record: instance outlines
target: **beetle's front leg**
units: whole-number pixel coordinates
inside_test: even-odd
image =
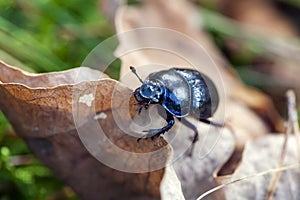
[[[143,132],[147,132],[149,133],[137,139],[138,142],[141,139],[143,139],[151,137],[152,140],[154,137],[158,137],[159,135],[164,133],[168,131],[173,126],[175,122],[173,115],[171,113],[167,112],[167,116],[166,121],[168,124],[165,126],[159,129],[152,129],[143,131]]]
[[[146,102],[142,103],[139,102],[138,104],[141,105],[141,106],[138,111],[138,113],[139,115],[144,107],[146,111],[149,107],[149,106],[151,103],[149,100],[148,102],[144,103]]]
[[[210,120],[206,119],[199,119],[201,120],[198,120],[202,122],[210,125],[210,124],[216,127],[223,128],[224,126],[224,125]]]

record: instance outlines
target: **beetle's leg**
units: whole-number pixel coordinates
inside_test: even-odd
[[[182,124],[183,124],[187,127],[193,130],[194,132],[194,136],[192,141],[194,144],[197,140],[198,142],[198,135],[199,137],[198,131],[196,126],[184,118],[178,118]]]
[[[150,100],[149,102],[142,104],[142,106],[139,110],[139,114],[140,114],[142,109],[143,107],[146,111],[149,107],[150,103]]]
[[[138,105],[142,105],[141,106],[138,111],[138,113],[139,115],[144,107],[146,111],[148,109],[150,104],[152,103],[149,101],[150,102],[144,103],[139,102]]]
[[[197,127],[193,124],[184,118],[178,118],[182,124],[183,124],[194,131],[194,136],[192,141],[192,145],[190,149],[187,151],[187,155],[191,157],[193,152],[195,143],[198,141],[199,134],[198,133]]]
[[[165,126],[159,129],[152,129],[143,131],[143,132],[147,132],[149,133],[137,139],[138,142],[141,139],[143,139],[151,137],[151,139],[154,139],[154,137],[158,137],[159,135],[164,133],[168,131],[174,124],[175,123],[173,115],[171,113],[167,112],[167,116],[166,120],[168,124]]]
[[[149,107],[151,103],[150,101],[148,102],[146,102],[148,103],[144,105],[145,109],[147,110]]]
[[[143,108],[143,106],[141,106],[138,111],[138,114],[140,114]]]
[[[221,128],[225,126],[222,124],[220,124],[216,122],[211,121],[207,119],[200,119],[200,121],[206,123],[206,124],[210,124],[216,127],[220,127]]]

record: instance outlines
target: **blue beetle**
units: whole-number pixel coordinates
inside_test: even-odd
[[[196,126],[185,119],[186,116],[191,116],[205,123],[219,127],[223,127],[223,125],[210,121],[208,118],[212,117],[216,110],[219,102],[219,96],[216,88],[213,82],[205,75],[197,71],[190,69],[170,68],[172,69],[151,73],[144,82],[137,73],[135,68],[132,65],[130,68],[142,84],[141,87],[137,88],[133,93],[140,106],[139,113],[144,109],[148,109],[150,104],[161,104],[165,110],[167,115],[166,118],[167,125],[159,129],[154,129],[146,130],[149,133],[138,139],[138,141],[143,138],[147,138],[151,137],[152,139],[169,130],[175,124],[174,116],[186,126],[194,130],[193,144],[198,140],[198,132]]]

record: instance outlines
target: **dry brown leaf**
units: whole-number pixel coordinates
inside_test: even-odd
[[[178,178],[177,177],[175,172],[172,166],[168,166],[165,168],[165,172],[164,177],[161,183],[161,189],[160,187],[161,195],[161,199],[168,199],[183,200],[185,199],[181,188],[181,184]]]
[[[137,144],[136,138],[125,134],[120,128],[115,120],[117,115],[122,121],[123,128],[128,128],[131,119],[128,113],[134,115],[137,108],[132,106],[135,102],[129,89],[108,78],[100,72],[87,68],[79,68],[63,72],[50,73],[38,75],[26,73],[0,62],[0,108],[4,113],[13,126],[18,135],[22,137],[36,156],[44,162],[59,178],[72,187],[79,196],[84,199],[109,199],[114,198],[131,199],[160,197],[159,186],[165,170],[157,167],[156,162],[164,166],[168,156],[168,148],[161,148],[167,144],[161,137],[157,141],[144,140]],[[144,153],[161,149],[158,153],[143,157],[139,163],[134,155],[126,157],[122,167],[128,171],[141,168],[144,173],[128,173],[116,170],[103,164],[90,154],[91,150],[101,155],[105,154],[113,163],[122,160],[115,149],[111,147],[101,146],[101,142],[105,144],[112,143],[124,151]],[[102,141],[93,141],[88,147],[84,138],[99,139],[99,125],[105,134]],[[124,97],[128,99],[130,103],[124,101]],[[112,93],[114,100],[112,104]]]
[[[112,28],[115,20],[115,15],[118,8],[122,5],[124,5],[125,1],[123,0],[102,0],[100,1],[99,2],[99,8],[101,11],[109,21],[112,26]]]
[[[244,177],[254,175],[261,172],[276,169],[278,167],[278,162],[280,158],[282,148],[284,141],[284,134],[279,135],[269,135],[264,137],[247,143],[245,147],[241,164],[230,178],[225,178],[222,182],[224,183]],[[269,184],[274,173],[270,173],[263,176],[252,177],[225,187],[224,189],[227,199],[265,199],[269,188]],[[295,200],[300,198],[300,193],[298,189],[300,186],[300,174],[299,170],[287,170],[289,171],[282,172],[273,197],[274,200],[288,199]],[[294,136],[290,136],[288,140],[286,154],[284,158],[283,166],[286,166],[296,164],[298,156],[297,151],[297,144]]]

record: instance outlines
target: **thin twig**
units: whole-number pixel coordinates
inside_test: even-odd
[[[273,175],[272,179],[268,188],[267,197],[266,195],[266,200],[272,200],[276,189],[277,184],[279,180],[281,174],[279,170],[278,172],[277,172]],[[287,143],[289,135],[291,134],[292,128],[291,126],[287,124],[286,135],[285,133],[284,142],[281,151],[281,152],[278,163],[278,167],[282,167],[282,166],[284,162],[284,158],[286,154],[287,147]]]
[[[289,135],[294,131],[296,136],[297,143],[298,149],[298,158],[300,154],[299,143],[299,133],[298,118],[296,108],[296,100],[294,91],[290,90],[288,90],[286,94],[287,100],[288,116],[288,120],[286,124],[286,132],[285,136],[284,141],[278,163],[278,167],[281,167],[284,163],[284,158],[286,154],[287,148],[287,143]],[[269,186],[268,191],[266,198],[266,200],[271,200],[273,199],[277,184],[278,184],[281,173],[280,172],[276,172],[272,178],[272,179]],[[296,134],[297,129],[298,130],[298,134]]]
[[[298,152],[298,160],[300,163],[300,135],[299,130],[298,117],[296,105],[296,98],[295,93],[293,90],[289,90],[286,95],[288,99],[288,112],[289,120],[291,124],[292,128],[293,126],[293,131],[295,135],[297,144]]]

